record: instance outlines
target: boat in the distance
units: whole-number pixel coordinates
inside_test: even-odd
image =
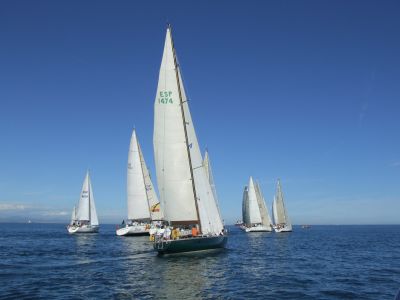
[[[75,233],[95,233],[99,231],[99,223],[95,206],[92,186],[89,174],[89,171],[87,171],[83,184],[81,192],[78,207],[77,209],[74,205],[71,218],[71,223],[67,227],[68,232],[72,234]]]
[[[281,187],[280,180],[278,180],[276,194],[274,198],[273,204],[272,208],[273,212],[274,228],[275,232],[291,232],[292,230],[292,225],[289,218],[284,201],[283,193]]]
[[[167,30],[159,76],[157,92],[154,107],[154,133],[153,137],[156,173],[164,219],[169,224],[156,233],[154,247],[160,254],[220,248],[224,247],[227,241],[227,235],[221,219],[216,201],[203,160],[191,116],[187,98],[182,80],[180,68],[173,43],[170,25]]]
[[[245,187],[243,195],[242,212],[243,224],[239,227],[243,230],[247,232],[272,232],[272,225],[271,221],[265,201],[258,183],[254,184],[252,177],[250,177],[248,186]]]
[[[120,236],[133,235],[149,235],[150,230],[155,226],[154,222],[160,222],[162,219],[162,215],[160,205],[151,180],[147,166],[145,162],[141,148],[136,135],[136,131],[134,129],[131,136],[128,158],[127,173],[127,201],[128,219],[123,221],[122,225],[117,228],[116,234]]]

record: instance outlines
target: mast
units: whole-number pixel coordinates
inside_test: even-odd
[[[193,192],[195,203],[196,211],[199,227],[200,234],[202,231],[201,224],[198,205],[198,200],[196,192],[195,184],[194,180],[193,169],[190,152],[186,124],[186,120],[183,107],[182,93],[181,89],[179,76],[178,71],[178,65],[177,60],[176,53],[172,36],[172,28],[170,24],[167,25],[170,31],[170,35],[173,53],[175,70],[176,78],[178,86],[178,91],[180,102],[183,125],[185,135],[185,139],[187,151],[190,170],[192,185]]]

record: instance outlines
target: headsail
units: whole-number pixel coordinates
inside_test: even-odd
[[[89,187],[89,194],[90,212],[90,224],[94,226],[100,225],[99,224],[99,223],[95,206],[93,191],[90,178],[88,175]]]
[[[257,200],[261,216],[263,226],[271,226],[272,224],[271,220],[267,207],[265,200],[262,194],[261,189],[258,183],[255,184],[255,189],[257,197]]]
[[[276,196],[275,196],[273,205],[274,219],[275,224],[286,224],[287,229],[292,227],[292,226],[285,207],[283,195],[280,182],[278,179],[277,187]]]
[[[138,143],[135,130],[133,130],[131,138],[129,152],[128,156],[127,177],[127,197],[128,215],[128,219],[133,220],[150,220],[150,215],[149,208],[142,167],[142,163],[141,161],[139,143]]]
[[[208,179],[212,190],[215,201],[220,219],[222,220],[222,217],[219,206],[219,203],[216,190],[211,164],[211,162],[209,156],[208,150],[206,150],[205,153],[203,161],[203,165]]]
[[[210,184],[207,177],[194,128],[180,72],[172,42],[171,29],[168,27],[167,31],[159,77],[155,106],[154,134],[153,138],[157,179],[162,206],[164,210],[165,219],[174,224],[200,224],[202,233],[219,233],[223,228],[222,223]]]
[[[159,201],[153,185],[150,176],[148,169],[143,156],[139,142],[138,143],[139,155],[141,163],[142,170],[146,193],[147,200],[150,214],[151,220],[162,220],[163,216]]]

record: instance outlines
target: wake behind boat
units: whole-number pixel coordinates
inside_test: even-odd
[[[157,92],[154,107],[154,133],[153,137],[156,171],[161,203],[168,226],[157,231],[154,243],[154,249],[161,253],[171,253],[220,248],[224,247],[227,241],[227,237],[219,211],[215,194],[215,189],[210,182],[209,170],[207,171],[203,161],[192,120],[177,58],[171,34],[171,26],[167,30],[159,76]]]
[[[269,232],[272,231],[272,225],[271,221],[265,201],[258,183],[254,184],[252,177],[250,177],[249,181],[249,185],[245,187],[243,195],[242,214],[243,212],[243,224],[239,226],[243,230],[247,232],[261,232],[265,231]]]
[[[127,196],[128,220],[122,222],[121,227],[117,228],[116,234],[120,236],[133,235],[149,235],[150,229],[156,225],[151,221],[158,221],[162,219],[162,216],[159,202],[152,183],[136,134],[136,130],[133,130],[131,138],[128,157],[127,176]]]
[[[79,233],[97,233],[99,230],[99,224],[96,210],[94,200],[93,192],[90,179],[89,172],[87,172],[83,184],[82,188],[79,202],[77,210],[75,205],[72,212],[71,221],[67,228],[67,229],[70,234]]]
[[[277,187],[276,195],[275,195],[273,203],[273,208],[274,228],[275,232],[291,232],[292,230],[292,225],[288,216],[281,187],[280,180],[278,180]]]

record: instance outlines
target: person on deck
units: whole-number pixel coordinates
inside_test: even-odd
[[[195,226],[193,227],[192,228],[192,236],[195,237],[198,235],[198,231],[196,226]]]

